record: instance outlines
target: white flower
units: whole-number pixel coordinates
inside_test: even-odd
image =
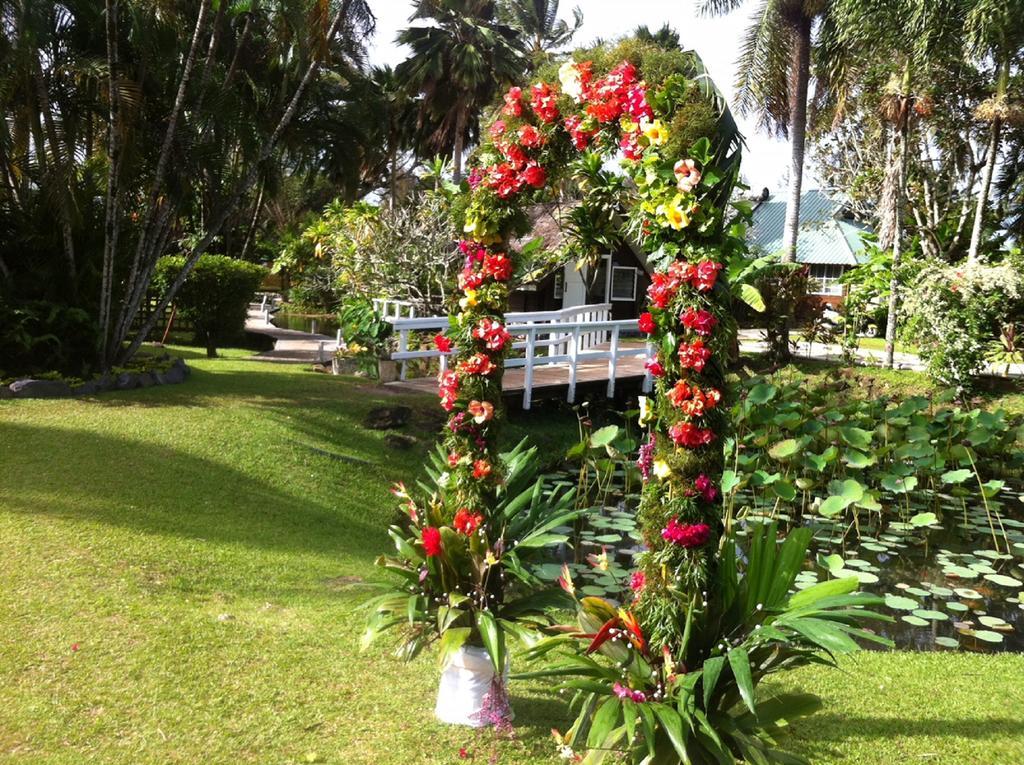
[[[558,75],[561,83],[562,92],[570,96],[578,103],[582,100],[582,81],[579,69],[574,62],[565,62],[559,69]]]

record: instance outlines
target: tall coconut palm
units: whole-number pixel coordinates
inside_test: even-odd
[[[532,70],[549,60],[553,52],[569,44],[583,23],[583,13],[579,7],[573,7],[573,22],[571,26],[566,20],[559,18],[560,0],[499,0],[499,17],[503,22],[521,35],[523,45],[530,60]]]
[[[400,31],[396,41],[411,48],[411,56],[398,66],[398,75],[420,97],[418,121],[422,147],[427,153],[444,152],[452,155],[454,180],[460,183],[462,175],[462,159],[467,143],[477,136],[480,111],[495,99],[500,88],[517,80],[526,68],[518,33],[498,19],[495,0],[420,0],[410,22],[424,21]]]
[[[1024,105],[1010,100],[1008,90],[1011,66],[1015,58],[1019,57],[1024,46],[1024,0],[967,0],[968,7],[965,28],[969,53],[978,58],[991,60],[995,66],[995,86],[993,96],[979,106],[975,116],[989,123],[989,139],[981,187],[978,195],[968,255],[969,263],[978,261],[985,215],[994,172],[1001,145],[1003,126],[1024,124]]]

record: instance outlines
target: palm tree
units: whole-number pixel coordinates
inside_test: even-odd
[[[531,69],[535,69],[550,59],[552,52],[569,44],[582,25],[583,21],[583,13],[579,7],[573,7],[573,25],[558,17],[560,0],[500,0],[498,9],[500,18],[506,25],[520,33],[525,50],[530,58]]]
[[[635,29],[634,34],[638,40],[649,42],[669,50],[676,50],[681,47],[680,34],[667,23],[664,23],[657,31],[652,32],[647,25],[640,25]]]
[[[969,263],[978,260],[985,214],[998,155],[1000,150],[1003,127],[1007,124],[1024,124],[1024,111],[1020,104],[1009,102],[1008,92],[1011,64],[1020,54],[1024,41],[1024,0],[969,0],[965,27],[969,53],[980,59],[989,59],[994,63],[996,71],[995,91],[992,97],[979,106],[976,116],[989,123],[989,139],[981,186],[978,196],[968,255]]]
[[[460,183],[462,175],[462,159],[467,141],[477,136],[480,110],[495,99],[501,87],[517,80],[525,70],[525,62],[517,32],[498,20],[496,2],[492,0],[420,0],[411,21],[424,20],[427,24],[411,26],[399,32],[397,41],[412,48],[411,56],[397,68],[398,77],[420,96],[418,126],[425,153],[444,152],[453,155],[453,179]]]

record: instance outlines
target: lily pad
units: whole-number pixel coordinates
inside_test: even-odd
[[[979,600],[983,597],[980,593],[973,589],[967,588],[956,588],[955,592],[958,597],[970,600]]]
[[[965,612],[968,610],[967,606],[961,603],[955,601],[946,603],[946,609],[956,612]]]
[[[1003,642],[1003,636],[997,632],[986,630],[979,630],[972,633],[974,637],[985,642],[994,644]]]
[[[936,621],[945,621],[949,618],[947,614],[938,611],[923,609],[913,610],[913,615],[925,620]]]
[[[954,649],[960,646],[959,642],[954,638],[943,636],[939,636],[934,639],[935,644],[946,648],[950,648]]]
[[[926,620],[917,616],[911,615],[905,615],[901,616],[902,621],[903,621],[914,626],[918,626],[920,627],[927,626],[929,622]]]
[[[1001,586],[1017,588],[1024,586],[1024,582],[1015,578],[1006,575],[991,573],[984,575],[985,580]]]
[[[915,600],[910,598],[894,595],[885,595],[885,605],[892,609],[910,611],[916,610],[920,604]]]

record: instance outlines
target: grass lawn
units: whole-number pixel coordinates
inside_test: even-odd
[[[441,418],[433,398],[398,398],[364,382],[314,374],[297,367],[245,361],[240,351],[212,361],[183,350],[196,372],[181,386],[109,394],[86,401],[0,401],[0,762],[57,764],[272,763],[452,763],[465,746],[473,762],[556,763],[547,730],[566,723],[565,707],[539,684],[512,688],[518,719],[514,739],[439,726],[430,718],[438,671],[431,657],[404,666],[381,649],[361,655],[356,647],[364,616],[356,611],[379,577],[371,561],[388,546],[384,530],[395,510],[387,489],[393,480],[415,478]],[[1017,765],[1024,760],[1024,656],[874,653],[844,660],[844,672],[805,670],[785,679],[786,686],[822,693],[826,710],[796,728],[791,746],[823,763],[936,763]],[[411,450],[396,450],[358,424],[370,407],[399,401],[416,408],[409,432],[421,439]],[[529,431],[553,456],[575,437],[574,417],[557,411],[514,423],[509,439]]]

